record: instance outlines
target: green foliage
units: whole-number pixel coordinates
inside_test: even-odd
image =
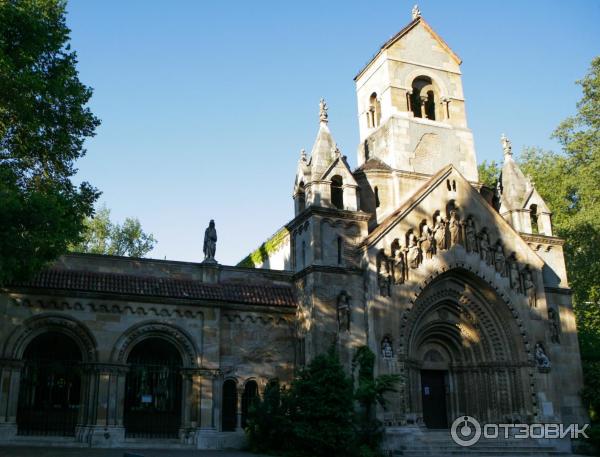
[[[328,353],[315,357],[309,365],[298,372],[289,389],[282,388],[275,381],[266,387],[263,396],[250,411],[250,417],[246,431],[251,449],[256,452],[264,452],[297,456],[338,456],[375,457],[380,455],[379,451],[382,435],[381,423],[373,416],[375,403],[385,406],[384,393],[394,391],[393,385],[398,381],[398,377],[386,375],[374,379],[374,366],[375,356],[367,347],[361,347],[354,358],[353,367],[358,367],[357,386],[354,390],[352,380],[345,372],[336,353],[332,348]],[[359,407],[355,408],[355,399]]]
[[[100,121],[85,107],[93,92],[79,81],[76,69],[76,55],[69,47],[69,31],[65,22],[65,3],[57,0],[0,1],[0,221],[0,284],[30,276],[50,261],[66,251],[69,244],[78,241],[84,218],[93,214],[93,204],[100,194],[85,181],[77,189],[69,179],[75,174],[74,161],[85,154],[83,147],[84,140],[93,135]]]
[[[251,253],[236,265],[236,266],[253,268],[261,264],[267,260],[271,254],[277,251],[281,245],[285,242],[289,235],[289,231],[284,227],[278,231],[266,241],[259,246],[256,250]]]
[[[398,375],[381,375],[375,379],[374,373],[375,355],[367,346],[361,346],[357,351],[353,358],[353,373],[358,366],[357,384],[354,395],[360,406],[357,416],[357,435],[358,443],[361,448],[369,449],[374,451],[378,451],[383,437],[383,428],[381,422],[375,418],[375,407],[378,403],[384,410],[386,406],[385,394],[396,391],[395,386],[400,379]]]
[[[478,165],[479,180],[484,184],[494,190],[500,175],[501,169],[500,165],[494,161],[488,162],[484,161]]]
[[[110,210],[103,206],[93,217],[88,217],[84,222],[84,230],[82,240],[78,243],[70,247],[71,252],[77,252],[112,255],[136,257],[143,257],[152,250],[156,243],[154,236],[144,232],[138,219],[131,218],[127,218],[122,225],[114,224],[110,219]]]
[[[352,380],[346,375],[337,355],[332,348],[328,353],[315,357],[306,368],[301,369],[292,384],[289,399],[289,412],[292,425],[293,451],[301,455],[312,456],[346,456],[351,452],[354,434],[353,425],[353,415],[354,409]]]

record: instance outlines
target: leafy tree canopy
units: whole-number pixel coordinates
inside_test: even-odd
[[[137,257],[143,257],[147,254],[154,248],[156,241],[153,235],[144,232],[138,219],[132,218],[127,218],[122,225],[111,222],[110,217],[110,210],[103,206],[93,217],[85,218],[83,235],[81,241],[70,248],[71,251],[77,252]]]
[[[65,2],[58,0],[0,1],[0,222],[0,284],[27,277],[67,250],[69,244],[77,241],[83,228],[83,219],[93,213],[93,205],[99,194],[91,185],[85,182],[75,188],[70,178],[75,174],[74,162],[85,154],[84,140],[93,135],[99,121],[86,106],[92,94],[92,90],[79,81],[76,66],[76,54],[69,47],[69,31],[65,21]]]

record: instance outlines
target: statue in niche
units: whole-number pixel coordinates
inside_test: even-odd
[[[338,296],[337,305],[338,332],[349,332],[350,330],[351,315],[350,298],[346,291],[342,291]]]
[[[516,257],[516,253],[513,252],[509,259],[508,266],[508,270],[510,285],[511,288],[519,292],[521,291],[519,269],[518,262]]]
[[[529,267],[527,265],[522,272],[522,278],[523,290],[528,299],[528,303],[530,307],[537,307],[536,287],[534,282],[532,273]]]
[[[422,231],[420,240],[421,242],[421,248],[426,258],[431,259],[433,255],[434,245],[433,232],[429,227],[426,222],[422,227]]]
[[[545,351],[541,343],[536,343],[535,348],[535,358],[537,366],[540,371],[547,371],[551,368],[551,364],[550,360]]]
[[[393,348],[392,343],[389,337],[385,336],[382,341],[381,346],[381,353],[383,358],[388,360],[393,358]]]
[[[492,253],[490,249],[490,244],[489,237],[487,231],[483,230],[480,234],[480,251],[481,257],[483,261],[490,265],[492,264]]]
[[[549,308],[548,313],[550,329],[550,338],[553,343],[560,344],[560,318],[557,310],[553,308]]]
[[[405,282],[406,274],[406,266],[403,249],[398,248],[395,252],[393,263],[394,263],[394,269],[393,273],[394,279],[394,284],[399,285],[397,284],[402,284]]]
[[[414,269],[418,268],[420,259],[420,248],[418,244],[416,236],[412,233],[408,237],[407,258],[408,264],[410,268]]]
[[[379,289],[382,296],[390,296],[390,289],[391,277],[390,273],[389,260],[386,255],[382,253],[379,260],[378,265],[377,276]]]
[[[448,223],[450,236],[449,239],[450,242],[449,247],[453,247],[460,244],[460,223],[458,219],[457,209],[452,209],[450,212],[450,219]]]
[[[503,276],[506,276],[506,259],[503,250],[502,246],[499,241],[494,252],[494,260],[495,270]]]
[[[214,220],[210,220],[209,226],[206,228],[205,232],[203,248],[203,252],[205,256],[204,262],[214,263],[215,261],[217,234]]]
[[[466,221],[465,232],[466,246],[467,252],[477,252],[477,237],[473,220],[470,216]]]
[[[444,220],[439,213],[436,217],[435,224],[433,229],[435,244],[435,251],[442,250],[446,250],[446,225]]]

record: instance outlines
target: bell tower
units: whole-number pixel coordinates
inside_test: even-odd
[[[376,158],[395,170],[415,175],[415,181],[419,181],[418,176],[431,175],[451,163],[471,182],[478,181],[477,165],[472,131],[468,130],[460,68],[461,60],[422,17],[416,5],[412,12],[412,21],[383,45],[377,54],[355,77],[358,108],[360,139],[358,161],[359,167],[372,158]],[[401,185],[399,191],[411,191]]]

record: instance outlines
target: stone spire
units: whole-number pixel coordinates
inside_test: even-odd
[[[326,125],[328,122],[328,107],[323,97],[320,100],[320,107],[319,118],[321,123],[325,123]]]
[[[419,8],[418,5],[415,4],[412,9],[412,19],[414,20],[422,16]]]

